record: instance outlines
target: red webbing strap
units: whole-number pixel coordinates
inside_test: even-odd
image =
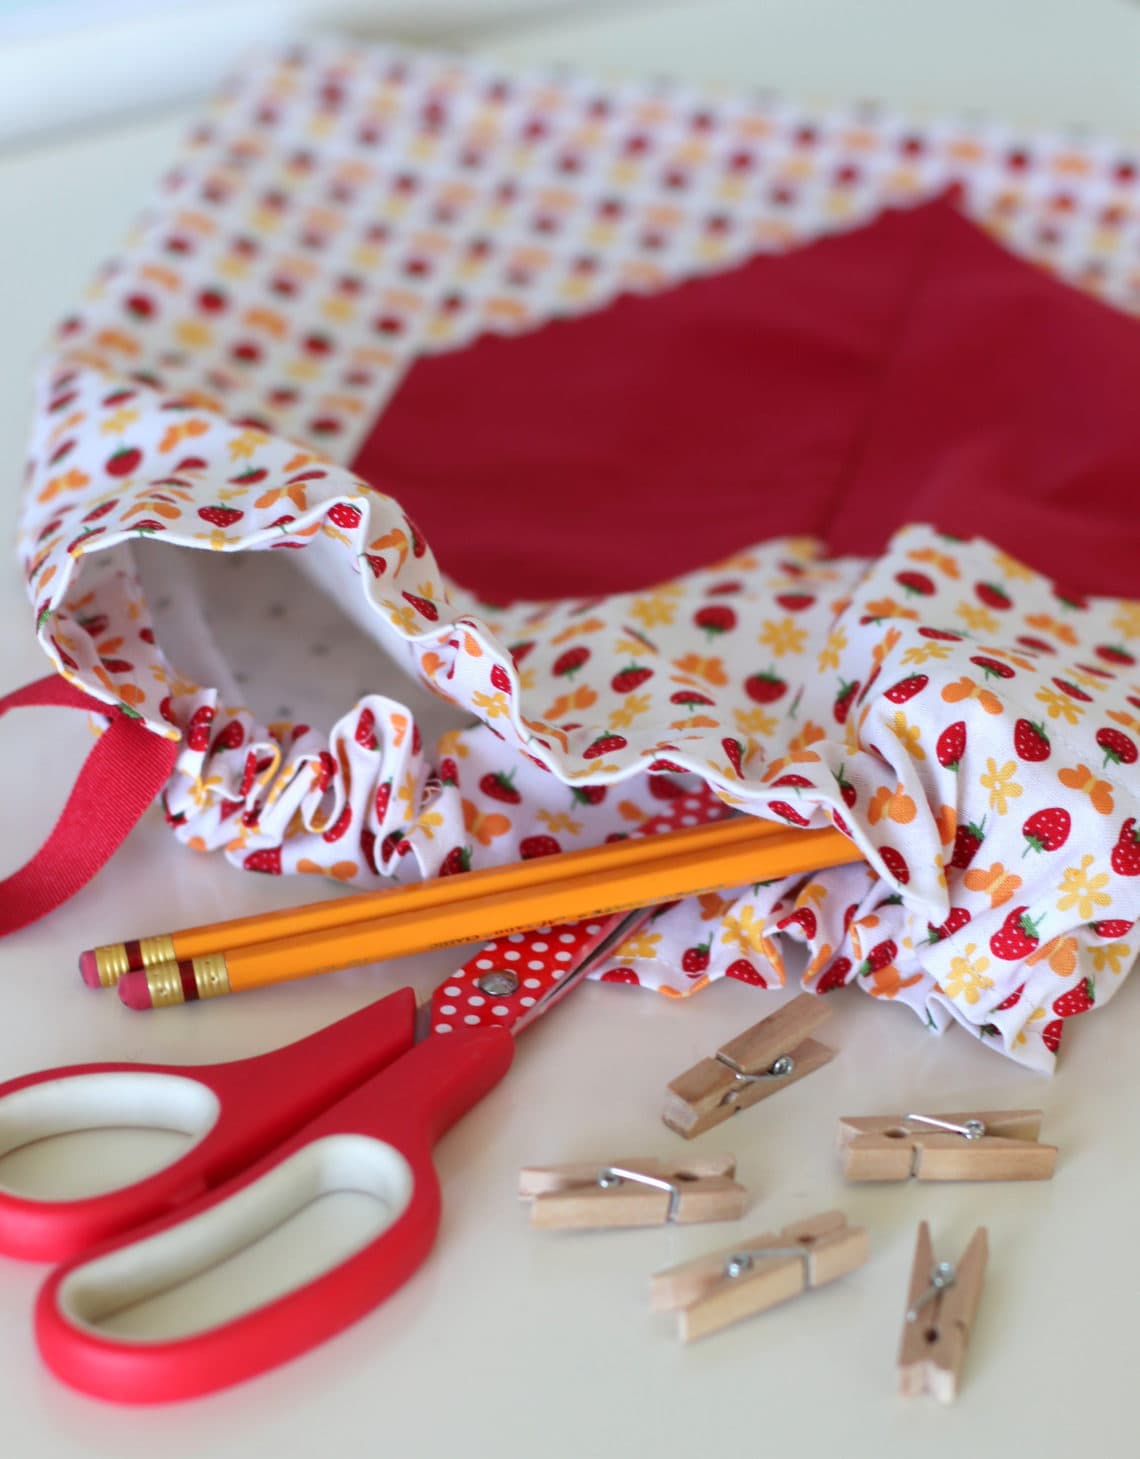
[[[82,710],[109,719],[109,725],[87,757],[61,815],[44,844],[26,865],[0,882],[0,937],[30,924],[62,904],[82,888],[113,855],[162,788],[172,772],[179,745],[146,729],[142,723],[83,692],[54,674],[0,697],[0,715],[20,707],[58,707]]]

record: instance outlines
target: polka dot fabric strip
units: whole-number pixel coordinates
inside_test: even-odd
[[[479,952],[436,989],[432,998],[431,1030],[443,1034],[462,1027],[495,1026],[511,1028],[609,936],[626,914],[613,914],[580,922],[541,927],[488,941]],[[675,798],[668,811],[643,823],[636,835],[652,835],[721,819],[731,812],[704,786],[696,793]],[[610,981],[638,981],[634,979],[608,977]],[[590,975],[601,975],[604,963]]]

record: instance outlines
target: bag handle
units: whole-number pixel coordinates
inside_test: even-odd
[[[179,745],[150,731],[138,720],[78,689],[58,675],[48,675],[0,698],[0,716],[19,707],[56,707],[78,709],[107,718],[110,724],[86,759],[60,817],[44,844],[26,865],[0,882],[0,937],[17,930],[46,915],[78,892],[113,855],[171,776]]]

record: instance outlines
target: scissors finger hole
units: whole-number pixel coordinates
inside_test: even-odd
[[[129,1184],[169,1165],[215,1124],[219,1111],[218,1099],[205,1085],[184,1076],[136,1071],[77,1075],[29,1085],[0,1100],[0,1190],[32,1201],[65,1200],[94,1195]]]
[[[364,1249],[396,1221],[411,1201],[414,1177],[405,1159],[394,1147],[366,1136],[338,1134],[304,1147],[255,1181],[189,1219],[73,1269],[59,1286],[58,1303],[61,1314],[77,1328],[133,1343],[168,1342],[222,1326],[319,1278]]]

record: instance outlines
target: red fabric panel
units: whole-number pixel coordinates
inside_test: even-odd
[[[511,338],[484,337],[466,348],[418,362],[366,440],[354,466],[373,485],[394,495],[416,519],[449,575],[490,600],[586,595],[634,588],[714,561],[758,540],[784,534],[817,534],[838,552],[874,555],[904,522],[925,521],[961,534],[982,534],[1074,589],[1136,596],[1140,521],[1128,494],[1140,480],[1140,326],[1004,251],[941,199],[782,255],[760,255],[740,267]]]

